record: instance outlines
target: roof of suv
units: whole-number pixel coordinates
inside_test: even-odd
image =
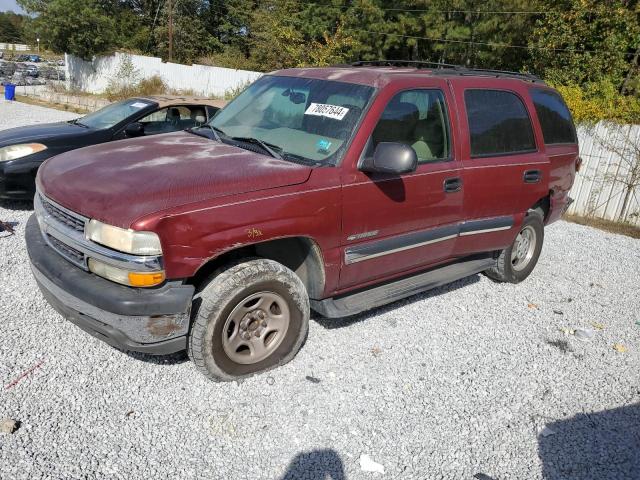
[[[327,67],[292,68],[271,72],[275,75],[289,76],[339,81],[372,86],[380,88],[395,79],[411,77],[422,77],[427,76],[443,78],[477,77],[516,80],[531,83],[544,83],[541,79],[533,75],[506,71],[474,69],[454,66],[443,68],[423,68],[419,62],[415,62],[415,66],[410,62],[406,62],[406,67],[399,63],[395,65],[391,63],[388,65],[383,62],[359,62],[351,65],[339,65]]]

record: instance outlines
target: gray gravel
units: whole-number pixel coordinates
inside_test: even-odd
[[[208,383],[182,355],[160,358],[122,353],[83,333],[47,307],[30,275],[23,237],[24,225],[31,212],[24,205],[0,203],[0,220],[18,222],[17,235],[0,239],[0,415],[22,422],[17,432],[0,436],[0,478],[90,478],[331,479],[380,479],[382,474],[360,471],[360,455],[366,454],[385,467],[384,478],[470,479],[479,472],[496,479],[640,479],[640,281],[640,241],[561,221],[548,229],[541,260],[531,278],[519,285],[499,285],[479,275],[345,321],[312,320],[308,342],[298,356],[286,366],[239,383]],[[69,119],[68,113],[0,103],[0,121],[4,127],[44,119]],[[582,342],[569,332],[579,328],[595,330],[593,337]],[[11,388],[5,388],[30,369],[34,369]],[[628,348],[624,354],[613,349],[616,342]]]
[[[69,120],[80,117],[80,115],[76,113],[57,110],[16,102],[9,102],[2,99],[0,102],[0,129],[4,129],[28,125]]]

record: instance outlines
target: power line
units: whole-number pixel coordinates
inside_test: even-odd
[[[406,38],[417,39],[451,43],[468,44],[474,44],[494,47],[505,48],[528,49],[570,53],[617,53],[609,50],[572,49],[566,49],[550,47],[517,45],[493,42],[482,42],[467,40],[462,40],[448,39],[407,35],[383,32],[377,32],[365,30],[353,30],[356,31],[377,35],[394,36]],[[622,53],[626,56],[631,56],[635,53]]]
[[[526,50],[538,50],[562,53],[609,53],[614,54],[618,52],[608,50],[578,49],[560,48],[539,46],[517,45],[495,42],[485,42],[466,40],[446,39],[442,38],[407,35],[392,33],[363,30],[350,29],[355,32],[360,32],[377,35],[391,36],[439,42],[486,46],[500,48],[508,48]],[[560,12],[519,11],[508,12],[504,11],[484,11],[481,13],[525,13],[556,14]],[[359,8],[356,6],[335,6],[310,2],[306,4],[321,7],[344,9],[353,8]],[[429,10],[410,10],[390,8],[381,8],[381,10],[392,11],[431,11]],[[434,10],[438,12],[476,12],[474,11],[452,10]],[[635,53],[621,53],[625,57],[635,55]],[[224,16],[224,12],[214,9]],[[290,13],[303,13],[302,11],[298,11]]]
[[[460,14],[476,14],[480,15],[487,14],[500,15],[498,14],[513,15],[517,14],[524,15],[554,15],[562,12],[556,11],[517,10],[506,11],[490,10],[446,10],[423,8],[388,8],[373,6],[373,8],[383,11],[406,12],[420,12],[437,13]],[[307,1],[306,4],[310,6],[322,7],[343,10],[363,8],[363,5],[334,5],[311,2]],[[591,12],[586,10],[581,10],[586,13]]]
[[[467,10],[442,10],[420,9],[411,9],[389,8],[381,8],[381,10],[388,11],[413,12],[445,13],[462,14],[469,14],[467,13],[476,14],[505,14],[512,15],[516,14],[529,15],[544,15],[555,14],[559,12],[539,11],[501,11]]]

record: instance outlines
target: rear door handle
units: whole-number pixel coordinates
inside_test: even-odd
[[[526,170],[523,177],[525,183],[537,183],[541,180],[542,176],[542,174],[540,170]]]
[[[455,177],[451,178],[445,179],[443,187],[444,187],[444,191],[447,193],[452,193],[460,191],[462,188],[462,182],[461,178],[457,177]]]

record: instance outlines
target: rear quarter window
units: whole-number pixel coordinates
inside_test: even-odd
[[[571,115],[565,103],[559,94],[550,90],[532,89],[531,95],[541,127],[545,144],[556,144],[577,143],[576,133]]]
[[[465,91],[465,103],[469,126],[471,153],[471,157],[482,157],[498,155],[505,155],[535,151],[536,147],[531,122],[525,105],[517,95],[511,92],[499,90],[471,89]]]

